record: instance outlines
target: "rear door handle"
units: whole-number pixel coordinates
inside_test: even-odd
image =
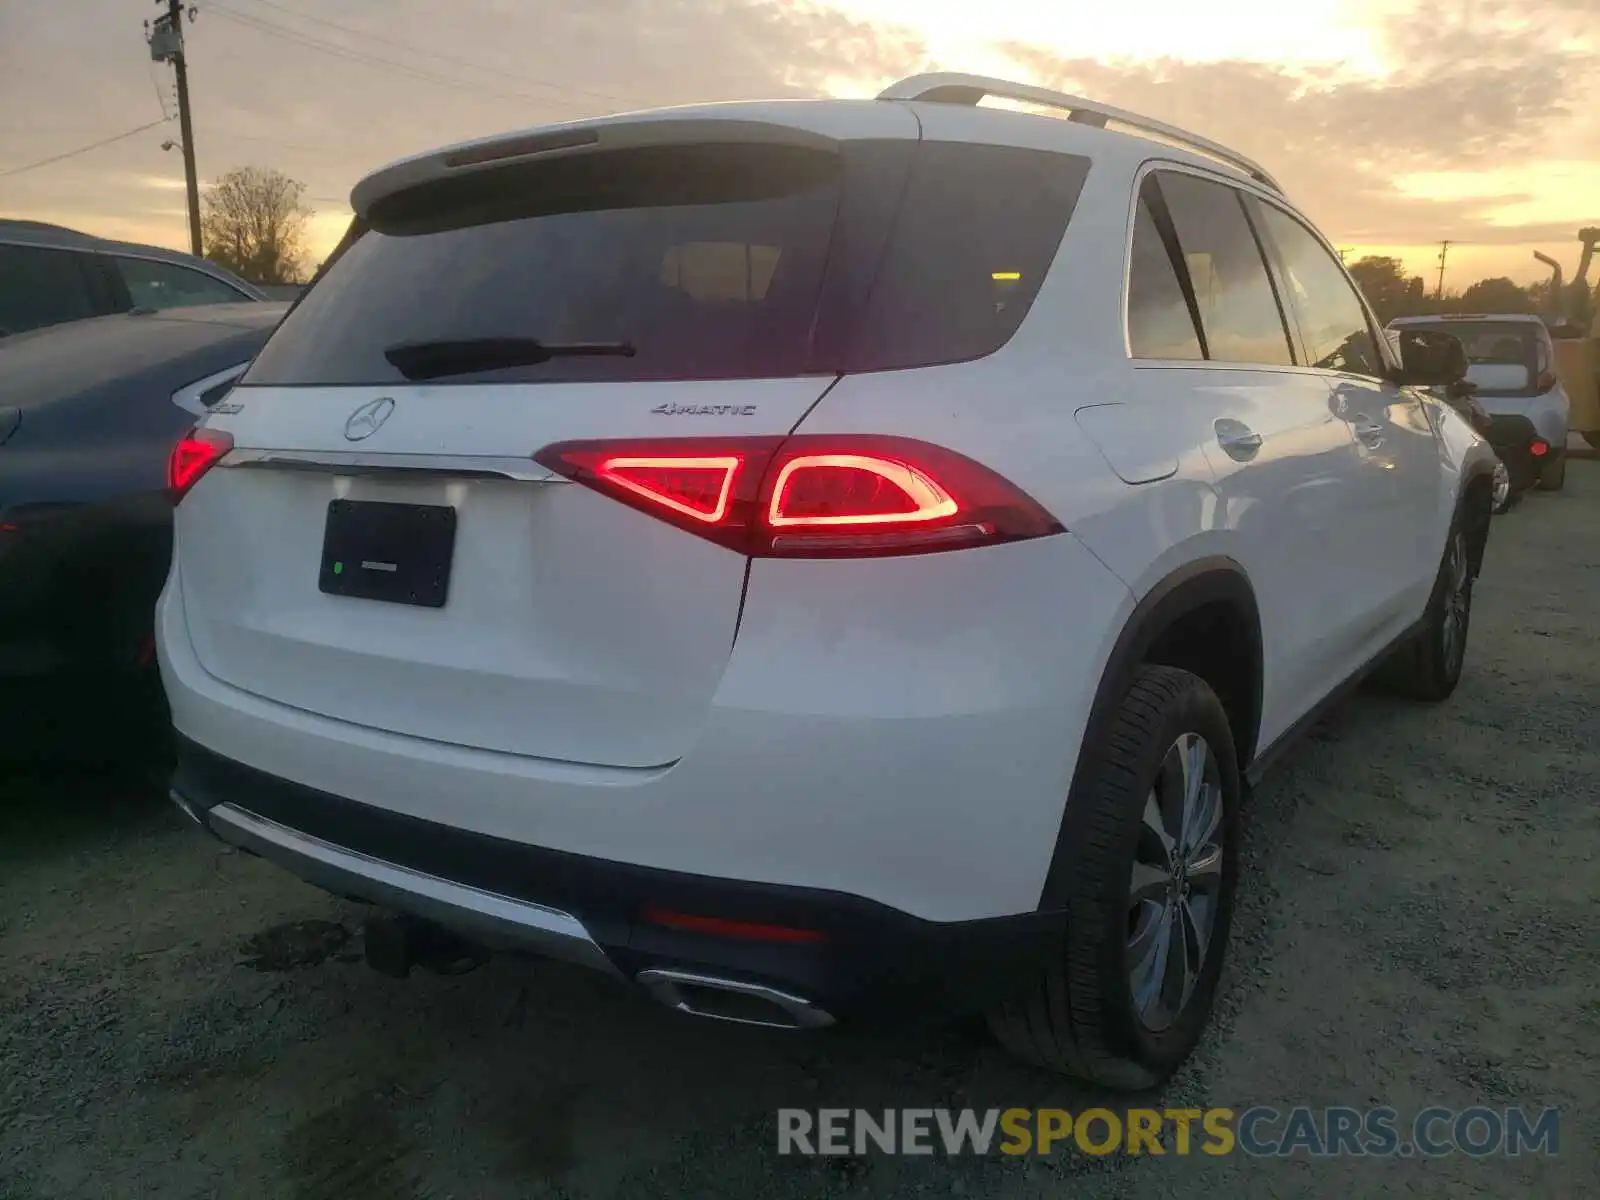
[[[1229,418],[1220,418],[1213,423],[1219,445],[1227,455],[1237,461],[1248,461],[1253,458],[1262,446],[1262,436],[1242,422]]]

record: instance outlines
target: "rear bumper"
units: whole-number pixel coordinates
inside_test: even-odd
[[[1513,490],[1523,490],[1534,485],[1543,471],[1565,453],[1565,439],[1551,441],[1527,416],[1493,415],[1486,438],[1508,470]],[[1530,448],[1536,440],[1543,441],[1550,447],[1544,455],[1535,457]]]
[[[223,840],[257,854],[326,890],[425,918],[499,950],[521,950],[565,960],[629,980],[661,970],[742,982],[801,999],[829,1014],[858,1020],[975,1011],[1006,995],[1060,947],[1064,926],[1059,914],[1039,913],[967,922],[930,922],[854,896],[819,890],[717,879],[590,858],[506,841],[388,811],[286,781],[230,760],[182,739],[173,796],[188,814]],[[805,932],[806,940],[774,940],[668,927],[647,917],[658,910]]]
[[[828,563],[762,561],[751,572],[743,622],[699,734],[678,761],[655,768],[608,767],[499,753],[373,729],[264,699],[207,673],[190,642],[179,561],[157,611],[158,651],[175,728],[199,746],[275,778],[349,800],[379,812],[509,844],[679,874],[848,895],[937,924],[1032,913],[1039,906],[1094,689],[1131,602],[1127,589],[1070,534],[959,554]]]

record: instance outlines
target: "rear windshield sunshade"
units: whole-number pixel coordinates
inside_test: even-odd
[[[1082,157],[988,145],[858,141],[831,148],[758,143],[644,147],[513,164],[419,187],[375,205],[367,222],[286,318],[243,379],[243,385],[383,385],[404,383],[417,346],[451,345],[449,383],[660,381],[785,377],[923,366],[981,357],[1003,346],[1021,323],[1053,258],[1088,170]],[[497,347],[479,363],[459,347]],[[626,347],[627,353],[573,352],[596,347]],[[536,352],[507,356],[512,342]]]

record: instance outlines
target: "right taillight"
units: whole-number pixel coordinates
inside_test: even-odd
[[[1062,526],[1032,498],[995,472],[951,450],[913,439],[874,435],[802,435],[786,438],[609,440],[560,443],[534,455],[548,468],[687,530],[754,557],[840,557],[912,554],[988,545],[1062,532]]]
[[[169,494],[174,505],[195,485],[204,474],[232,449],[234,439],[227,433],[202,427],[193,429],[184,435],[173,448],[169,457],[167,476]]]

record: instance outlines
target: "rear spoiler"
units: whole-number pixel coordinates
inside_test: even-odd
[[[831,150],[839,144],[835,138],[800,126],[730,117],[728,106],[686,117],[670,110],[657,114],[643,114],[637,119],[610,119],[587,125],[556,126],[550,129],[506,135],[456,145],[390,164],[359,181],[351,193],[351,204],[359,219],[369,218],[374,205],[423,185],[490,171],[539,158],[563,158],[651,146],[739,143],[781,144]]]

